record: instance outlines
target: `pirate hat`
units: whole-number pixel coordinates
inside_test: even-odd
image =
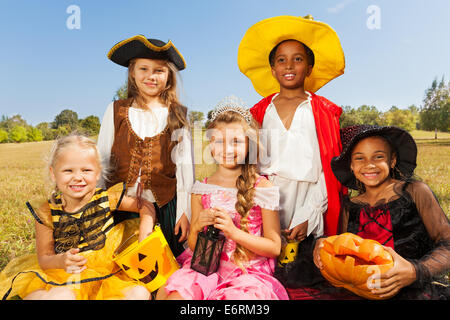
[[[394,179],[403,180],[411,177],[416,166],[417,151],[417,147],[415,142],[411,135],[406,131],[400,128],[392,126],[386,126],[382,127],[374,125],[354,125],[341,129],[341,138],[343,149],[342,153],[331,160],[331,167],[334,174],[339,181],[344,185],[350,188],[357,190],[356,179],[350,168],[351,157],[351,153],[356,144],[363,139],[372,136],[381,136],[387,140],[394,149],[396,156],[396,164],[393,171]]]
[[[345,63],[344,54],[338,37],[335,31],[328,25],[322,22],[314,21],[310,15],[306,16],[305,18],[285,15],[270,18],[260,21],[249,28],[242,39],[238,49],[238,64],[240,71],[246,75],[251,81],[256,91],[261,95],[265,97],[280,90],[280,86],[276,79],[272,76],[271,67],[269,63],[269,54],[276,45],[283,41],[291,39],[302,42],[312,50],[314,54],[315,62],[311,75],[305,79],[304,89],[313,92],[314,92],[333,79],[344,73]]]
[[[107,55],[109,59],[118,64],[125,67],[128,67],[130,60],[134,58],[143,58],[167,60],[173,63],[179,71],[185,69],[186,65],[184,58],[170,40],[166,43],[157,39],[148,39],[142,35],[137,35],[130,38],[120,41],[111,48]]]

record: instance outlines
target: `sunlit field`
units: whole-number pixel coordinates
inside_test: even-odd
[[[46,169],[46,158],[53,142],[31,142],[18,144],[0,144],[0,266],[0,270],[14,257],[33,252],[35,247],[34,238],[34,220],[24,203],[29,200],[33,202],[45,200],[52,188]],[[450,188],[449,184],[450,178],[449,166],[450,160],[450,134],[438,133],[438,140],[434,140],[434,132],[412,131],[413,136],[417,139],[419,152],[416,173],[419,178],[430,186],[435,193],[448,216],[450,211]],[[196,178],[200,180],[214,172],[215,168],[214,164],[203,163],[196,166]],[[202,156],[206,143],[194,145],[195,156]]]

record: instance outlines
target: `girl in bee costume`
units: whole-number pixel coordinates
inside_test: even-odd
[[[116,184],[108,189],[97,188],[96,185],[101,175],[101,161],[94,141],[82,136],[72,135],[60,139],[55,143],[50,160],[49,169],[51,178],[57,185],[51,199],[39,206],[27,205],[36,220],[36,254],[25,255],[12,260],[0,274],[0,294],[4,299],[18,296],[23,299],[44,300],[55,299],[149,299],[150,295],[149,291],[127,276],[113,261],[113,253],[127,235],[139,229],[140,240],[146,237],[154,227],[155,211],[153,204],[145,202],[138,210],[138,199],[125,196],[125,187],[123,183]],[[116,223],[112,212],[116,209],[140,212],[140,224],[134,219]]]

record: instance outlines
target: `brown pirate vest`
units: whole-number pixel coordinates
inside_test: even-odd
[[[120,182],[126,182],[127,187],[132,186],[136,183],[139,173],[141,170],[140,181],[143,189],[150,189],[158,206],[161,207],[168,203],[175,196],[176,188],[176,167],[171,158],[172,151],[177,143],[176,141],[171,141],[171,133],[167,124],[163,131],[155,136],[142,139],[133,131],[128,115],[128,111],[133,99],[127,99],[114,101],[114,122],[115,134],[114,141],[111,151],[111,167],[115,169],[113,175],[110,179],[110,186]]]

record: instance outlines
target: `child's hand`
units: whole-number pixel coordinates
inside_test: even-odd
[[[372,292],[382,298],[388,298],[392,297],[399,292],[400,289],[413,283],[416,279],[416,274],[414,266],[408,261],[395,252],[392,248],[384,246],[385,249],[392,255],[394,262],[394,266],[383,274],[375,274],[369,277],[368,281],[367,281],[369,289],[373,289]]]
[[[214,210],[214,217],[215,215],[214,223],[214,227],[221,230],[227,238],[232,239],[235,233],[235,231],[239,230],[235,225],[227,211],[221,208],[213,208]]]
[[[306,238],[308,225],[308,221],[306,221],[289,230],[287,229],[283,230],[284,233],[288,240],[295,240],[300,242],[304,240]]]
[[[140,218],[139,235],[138,240],[139,242],[143,240],[152,233],[156,218],[156,211],[153,203],[150,202],[145,200],[141,200],[143,201],[143,205],[139,210]]]
[[[323,241],[326,239],[322,238],[319,238],[316,242],[313,252],[313,261],[317,268],[322,269],[323,267],[323,265],[321,261],[319,253],[321,248],[324,246]]]
[[[86,269],[86,267],[87,259],[83,256],[79,254],[79,249],[77,248],[72,248],[64,253],[62,256],[63,270],[64,268],[67,273],[71,273],[75,274],[80,273]]]
[[[214,224],[214,218],[215,220],[214,211],[212,208],[207,208],[209,209],[204,209],[199,212],[197,219],[194,219],[196,220],[192,222],[192,228],[193,232],[197,233],[202,231],[204,227],[210,225]]]
[[[184,213],[176,224],[174,230],[174,234],[177,235],[178,235],[180,228],[181,230],[181,235],[178,241],[181,242],[185,241],[187,239],[189,231],[190,224],[189,221]]]

